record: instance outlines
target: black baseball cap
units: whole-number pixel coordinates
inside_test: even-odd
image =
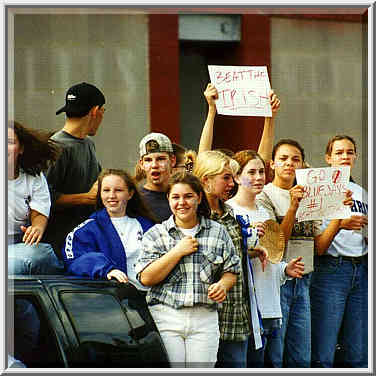
[[[103,105],[105,102],[105,98],[102,92],[95,86],[85,82],[72,86],[67,92],[65,100],[66,100],[65,106],[58,110],[55,115],[57,115],[63,112],[67,112],[77,114],[81,116],[85,116],[89,111],[93,107],[97,105]]]

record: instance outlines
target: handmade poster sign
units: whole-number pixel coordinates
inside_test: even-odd
[[[271,89],[266,66],[227,66],[209,65],[208,68],[211,82],[216,88],[218,92],[218,100],[216,101],[217,111],[219,114],[226,115],[256,116],[268,117],[272,116],[271,106],[269,100],[269,93]]]
[[[303,198],[300,202],[296,215],[298,221],[330,219],[337,219],[348,218],[352,215],[350,207],[343,204],[350,176],[350,166],[342,166],[340,167],[312,168],[296,170],[296,174],[297,184],[304,186],[304,193]]]

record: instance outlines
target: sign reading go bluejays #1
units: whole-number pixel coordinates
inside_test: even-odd
[[[296,170],[296,175],[297,183],[303,186],[304,192],[303,199],[300,201],[296,216],[299,222],[309,220],[334,219],[350,218],[351,214],[351,207],[343,204],[350,176],[350,166],[342,166],[340,167],[311,168],[305,169],[300,169]]]

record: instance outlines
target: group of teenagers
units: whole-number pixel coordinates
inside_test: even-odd
[[[217,90],[210,82],[204,92],[209,109],[197,151],[187,150],[161,133],[149,133],[139,142],[139,157],[134,176],[121,169],[102,169],[96,157],[94,144],[90,136],[95,135],[104,117],[105,97],[97,87],[85,82],[70,87],[66,94],[66,104],[57,113],[67,113],[63,129],[51,135],[22,125],[12,120],[8,124],[8,274],[53,274],[62,273],[95,279],[111,279],[134,286],[145,301],[164,344],[172,367],[256,368],[261,367],[333,367],[337,343],[344,348],[343,367],[368,367],[368,236],[365,232],[368,211],[367,192],[351,179],[343,198],[343,204],[351,207],[351,217],[344,219],[297,222],[296,215],[304,188],[296,183],[295,170],[306,167],[304,148],[294,139],[282,139],[274,144],[274,122],[281,102],[272,89],[269,96],[273,117],[266,117],[258,151],[250,150],[233,151],[212,149]],[[329,166],[354,166],[357,155],[355,139],[347,135],[337,135],[329,140],[323,157]],[[266,220],[277,221],[285,242],[283,259],[279,262],[270,262],[267,249],[260,244],[267,231]]]

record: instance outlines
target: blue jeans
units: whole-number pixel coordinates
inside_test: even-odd
[[[302,279],[295,278],[291,280],[287,280],[281,287],[281,293],[282,327],[276,330],[276,335],[270,338],[268,345],[268,354],[272,367],[279,368],[283,367],[294,368],[309,368],[311,361],[311,324],[310,303],[309,286],[310,288],[311,273],[304,275]]]
[[[341,344],[344,350],[344,361],[347,367],[368,367],[368,267],[366,258],[359,264],[341,258],[337,259],[329,256],[320,256],[315,258],[315,271],[312,276],[311,293],[312,333],[312,367],[333,367],[333,363],[338,336],[342,325],[343,342]]]
[[[219,340],[219,347],[218,351],[217,358],[216,368],[247,368],[247,359],[248,339],[244,341],[227,341]]]
[[[8,244],[8,274],[24,275],[62,274],[64,270],[63,262],[57,258],[51,245],[46,243],[40,243],[37,245],[27,245],[23,243]]]
[[[37,348],[40,334],[40,320],[36,309],[33,303],[27,299],[17,298],[14,301],[14,357],[27,364],[33,361],[33,352]]]
[[[263,368],[265,365],[265,355],[268,350],[268,343],[275,337],[276,333],[281,329],[282,319],[262,319],[263,329],[263,347],[259,349],[255,350],[253,346],[248,345],[247,362],[247,368]]]

